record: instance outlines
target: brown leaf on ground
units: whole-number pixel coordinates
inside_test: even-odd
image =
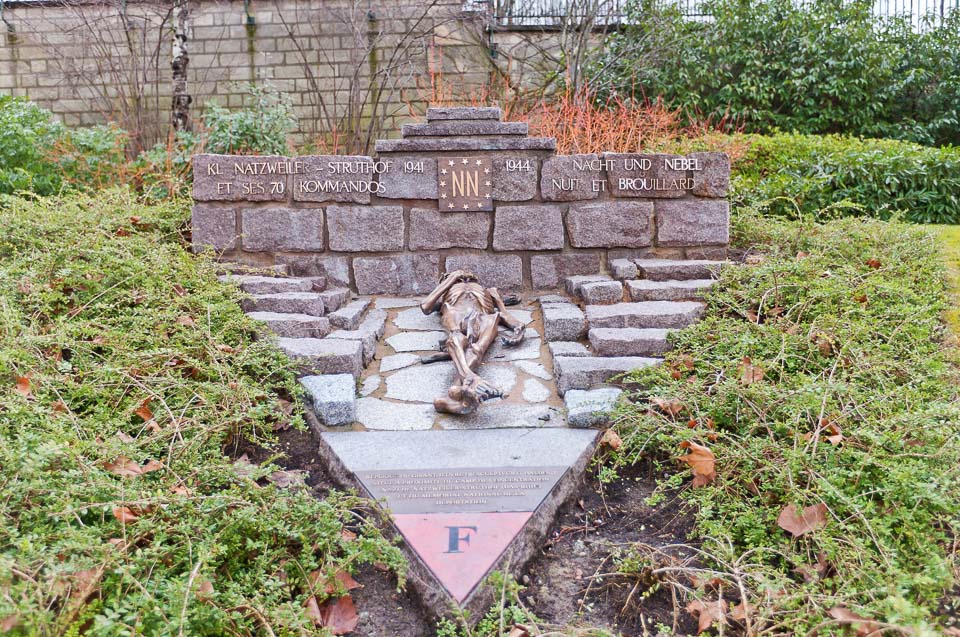
[[[278,470],[268,475],[266,479],[279,488],[288,488],[305,485],[306,472],[302,470],[292,470],[288,471],[282,470]]]
[[[760,265],[765,261],[765,257],[763,255],[753,254],[754,255],[749,255],[745,258],[744,263],[748,265]]]
[[[726,624],[725,613],[720,600],[706,602],[702,600],[694,600],[686,605],[686,611],[698,619],[698,634],[702,633],[710,629],[715,622]]]
[[[880,268],[882,264],[880,260],[875,258],[871,258],[864,263],[869,267],[875,270]]]
[[[190,491],[184,484],[179,484],[174,486],[169,490],[176,495],[186,496],[190,495]]]
[[[342,635],[352,632],[356,627],[359,620],[353,600],[349,595],[333,600],[329,600],[323,603],[320,608],[321,618],[322,622],[321,625],[327,627],[335,635]]]
[[[182,315],[176,319],[176,324],[189,327],[195,326],[196,324],[195,320],[191,317],[187,315]]]
[[[943,630],[944,634],[950,637],[960,637],[960,628],[956,627],[948,627]]]
[[[857,637],[879,637],[882,633],[881,625],[877,622],[863,617],[841,606],[833,607],[828,614],[840,623],[846,625],[851,625],[856,631]]]
[[[164,466],[159,461],[153,460],[149,461],[142,466],[135,461],[125,456],[119,456],[112,462],[105,463],[104,468],[110,472],[123,477],[133,477],[161,469]]]
[[[759,316],[757,312],[751,310],[746,312],[746,317],[748,321],[755,324],[759,324]]]
[[[824,527],[828,520],[827,516],[828,512],[827,506],[823,502],[803,508],[802,512],[798,511],[795,505],[791,504],[786,506],[781,512],[777,520],[778,526],[797,538],[811,531]]]
[[[316,590],[321,590],[327,596],[331,596],[342,590],[347,592],[362,587],[348,572],[339,569],[331,580],[321,570],[314,570],[308,576],[309,580]],[[338,591],[338,582],[340,588]]]
[[[522,625],[517,624],[512,627],[507,637],[530,637],[531,633],[529,628]]]
[[[64,413],[68,411],[66,404],[62,400],[58,400],[51,404],[52,410],[56,413]]]
[[[746,602],[741,601],[741,603],[733,607],[728,616],[730,619],[741,622],[745,620],[747,616],[752,610]]]
[[[601,446],[607,446],[614,450],[619,449],[622,445],[622,440],[616,432],[612,429],[607,429],[601,438],[600,443]]]
[[[214,591],[215,590],[211,581],[205,578],[201,578],[198,582],[197,587],[197,596],[200,598],[207,598],[213,595]]]
[[[740,367],[740,379],[743,384],[752,384],[763,380],[764,372],[762,368],[752,363],[750,357],[744,357]]]
[[[143,401],[134,413],[140,417],[145,421],[149,421],[153,419],[153,413],[150,407],[151,399],[148,398]]]
[[[176,295],[182,297],[187,295],[187,291],[182,285],[178,284],[174,284],[172,289]]]
[[[14,389],[15,392],[26,398],[32,398],[31,384],[30,379],[32,374],[28,373],[23,376],[16,377],[16,383]]]
[[[318,602],[317,602],[316,597],[311,595],[304,603],[305,611],[306,616],[313,622],[315,626],[323,626],[323,619]]]
[[[343,529],[341,532],[341,538],[345,541],[351,541],[356,540],[358,534],[348,529]]]
[[[659,397],[653,397],[649,400],[663,412],[671,416],[676,416],[685,409],[685,405],[678,399],[667,399]]]
[[[129,507],[123,506],[121,507],[114,507],[112,511],[115,518],[123,524],[129,524],[134,522],[139,518],[139,514]]]
[[[678,459],[688,464],[691,468],[694,474],[693,486],[696,487],[704,486],[712,482],[717,476],[715,469],[716,458],[712,451],[708,448],[691,441],[684,441],[680,443],[680,448],[689,450],[688,454]]]
[[[17,626],[20,622],[20,616],[17,614],[12,614],[0,620],[0,632],[8,632]]]
[[[831,355],[833,352],[833,345],[830,339],[823,335],[817,335],[815,339],[817,348],[821,355],[826,357]]]

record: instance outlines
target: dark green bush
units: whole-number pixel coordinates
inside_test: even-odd
[[[69,129],[53,119],[52,113],[22,98],[0,95],[0,193],[23,191],[44,195],[54,194],[63,189],[95,189],[119,183],[125,176],[126,158],[124,152],[128,139],[127,134],[114,126],[97,126],[86,128]]]
[[[960,223],[960,148],[933,148],[900,141],[792,134],[777,134],[771,136],[749,135],[750,149],[735,167],[735,191],[742,202],[763,204],[769,212],[791,216],[798,214],[815,215],[831,209],[835,214],[866,215],[887,219],[896,215],[916,223]]]
[[[960,144],[960,11],[926,30],[915,31],[906,20],[877,18],[870,1],[846,2],[836,0],[744,2],[740,0],[709,0],[701,6],[708,19],[701,21],[685,19],[679,12],[657,10],[652,3],[638,0],[633,9],[633,25],[612,37],[609,55],[604,59],[599,90],[648,98],[663,97],[669,105],[682,108],[690,116],[722,120],[751,132],[791,131],[822,134],[835,133],[902,139],[927,144]]]

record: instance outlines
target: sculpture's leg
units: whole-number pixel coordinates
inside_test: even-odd
[[[514,346],[520,343],[524,337],[525,325],[507,310],[504,302],[499,292],[496,288],[489,288],[487,291],[499,311],[499,320],[504,326],[508,328],[509,332],[500,339],[504,345],[510,346]]]
[[[498,332],[498,327],[499,317],[495,312],[494,314],[485,314],[480,319],[479,332],[475,341],[469,345],[466,355],[466,361],[471,370],[476,370],[482,362],[487,351],[494,341]]]
[[[475,411],[480,402],[503,395],[501,391],[477,375],[474,371],[483,355],[478,359],[473,344],[469,343],[467,336],[460,332],[449,332],[446,347],[456,371],[453,384],[448,391],[448,398],[439,398],[434,401],[435,409],[439,412],[459,414],[468,414]],[[495,335],[496,323],[492,321],[493,332]],[[491,336],[487,345],[493,341]],[[494,320],[495,315],[489,315]]]

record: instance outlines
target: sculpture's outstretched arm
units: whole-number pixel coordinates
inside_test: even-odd
[[[438,310],[442,305],[444,297],[451,287],[459,281],[464,274],[462,270],[457,270],[444,276],[434,289],[423,301],[420,305],[421,310],[424,314],[428,315]]]
[[[499,313],[499,322],[509,329],[509,333],[500,338],[504,345],[514,346],[520,343],[524,337],[525,329],[524,323],[507,310],[504,302],[499,292],[496,288],[489,288],[487,291],[491,297]]]

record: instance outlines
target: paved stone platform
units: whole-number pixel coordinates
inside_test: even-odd
[[[540,546],[558,508],[573,490],[593,452],[597,430],[515,428],[483,430],[403,432],[328,432],[321,434],[321,455],[340,482],[354,485],[389,509],[392,521],[414,553],[413,574],[424,600],[438,616],[451,609],[453,604],[470,611],[483,611],[491,601],[491,593],[477,586],[491,571],[527,561]]]

